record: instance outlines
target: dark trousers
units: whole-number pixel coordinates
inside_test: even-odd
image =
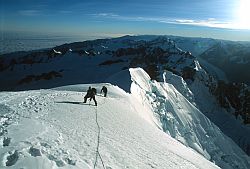
[[[104,97],[108,96],[107,95],[107,92],[104,92]]]
[[[90,96],[86,95],[84,98],[84,103],[86,103],[88,97],[89,99],[90,97],[90,101],[93,99],[95,103],[95,106],[97,106],[97,102],[95,98],[95,96]]]
[[[93,99],[95,103],[95,106],[97,106],[97,102],[95,98],[95,96],[91,96],[93,97],[90,97],[90,101]]]

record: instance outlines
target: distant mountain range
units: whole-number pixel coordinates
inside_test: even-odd
[[[204,60],[220,69],[219,71],[223,71],[230,82],[245,83],[250,84],[250,77],[248,73],[246,73],[250,71],[250,42],[240,42],[220,40],[215,39],[203,38],[194,38],[176,37],[172,37],[177,45],[184,50],[190,51],[194,55],[200,59]]]
[[[221,41],[217,43],[205,51],[199,56],[204,59],[205,59],[210,63],[216,66],[222,70],[224,71],[228,78],[231,82],[243,82],[249,84],[250,84],[250,77],[248,71],[249,73],[250,65],[250,46],[249,44],[245,44],[234,42],[236,43],[224,41],[226,42]]]

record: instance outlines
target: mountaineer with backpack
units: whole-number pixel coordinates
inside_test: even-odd
[[[101,94],[103,92],[104,93],[104,97],[108,96],[107,95],[107,87],[105,86],[103,86],[101,90]]]
[[[89,90],[88,88],[87,93],[84,97],[84,103],[86,103],[88,97],[89,99],[90,97],[90,101],[93,99],[95,103],[95,106],[97,106],[97,102],[95,98],[96,93],[96,89],[94,88],[89,87]]]

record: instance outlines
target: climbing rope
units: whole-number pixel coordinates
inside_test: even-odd
[[[105,166],[103,160],[99,151],[100,140],[100,136],[101,132],[100,126],[98,122],[98,116],[97,107],[95,107],[96,121],[96,122],[98,129],[98,135],[97,144],[96,153],[96,157],[94,167],[94,169],[96,168],[98,160],[98,155],[101,160],[103,168],[105,169]],[[104,100],[104,103],[103,103],[100,105],[104,104],[105,103],[106,97]]]

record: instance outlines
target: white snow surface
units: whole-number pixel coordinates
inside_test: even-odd
[[[250,158],[229,138],[200,111],[193,102],[192,92],[188,88],[185,82],[178,82],[181,78],[168,72],[167,76],[171,84],[164,83],[160,83],[156,81],[150,81],[150,79],[142,69],[130,69],[131,74],[133,81],[131,88],[132,94],[136,95],[148,109],[152,109],[157,120],[158,121],[157,126],[161,126],[162,130],[164,131],[187,146],[192,148],[209,160],[213,161],[222,168],[250,168]],[[144,80],[137,80],[139,76]],[[172,84],[180,84],[173,86]],[[176,86],[179,90],[179,91],[174,87]],[[204,99],[202,103],[206,103]]]
[[[54,48],[53,51],[55,54],[63,54],[59,51],[56,51]]]
[[[10,138],[9,146],[3,144],[0,152],[1,164],[1,168],[72,168],[94,168],[96,163],[96,168],[102,168],[102,164],[97,153],[97,145],[101,157],[106,168],[214,168],[219,168],[191,149],[185,146],[157,128],[147,116],[148,110],[136,100],[134,96],[126,93],[121,89],[113,85],[107,84],[109,91],[107,99],[97,95],[98,107],[93,106],[93,103],[82,104],[83,96],[89,85],[99,89],[105,84],[87,84],[85,85],[78,85],[61,87],[53,90],[41,90],[18,92],[4,92],[0,93],[1,101],[1,127],[5,131],[1,137],[1,143],[5,138]],[[145,83],[145,79],[138,77],[139,83]],[[98,124],[100,127],[100,132],[98,135]]]
[[[170,84],[151,81],[148,75],[141,68],[129,70],[132,82],[130,94],[116,86],[108,83],[102,84],[84,84],[65,86],[53,89],[16,92],[0,92],[0,161],[0,168],[23,168],[27,169],[42,168],[64,169],[73,168],[85,169],[94,168],[105,168],[109,169],[124,168],[138,168],[142,169],[153,168],[199,168],[204,169],[219,168],[216,164],[223,168],[240,168],[245,169],[249,168],[249,157],[232,141],[227,137],[212,123],[190,102]],[[108,97],[96,96],[98,107],[94,106],[93,102],[83,103],[83,98],[89,86],[97,88],[99,93],[103,85],[108,86]]]

